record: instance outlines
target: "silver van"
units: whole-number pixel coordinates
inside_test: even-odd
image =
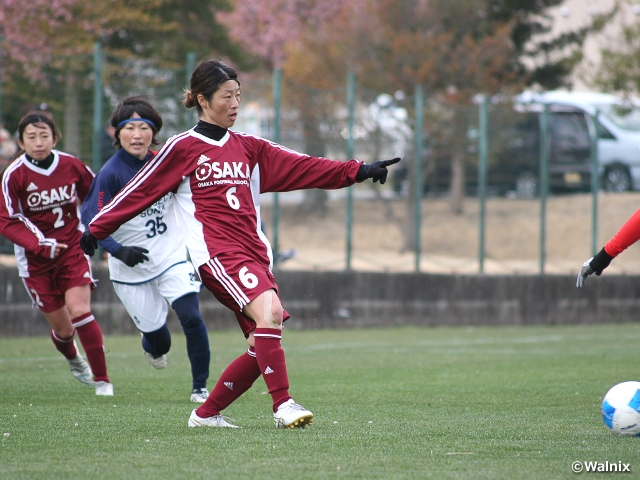
[[[602,188],[608,191],[617,192],[632,190],[640,190],[640,106],[615,95],[586,92],[550,91],[544,93],[524,92],[517,97],[517,102],[524,104],[547,104],[551,106],[570,107],[581,111],[591,117],[598,112],[598,162]],[[593,125],[589,121],[591,130]]]

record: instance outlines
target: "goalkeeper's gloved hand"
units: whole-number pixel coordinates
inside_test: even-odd
[[[134,247],[122,246],[112,254],[115,257],[120,260],[128,266],[132,267],[149,259],[146,254],[150,252],[142,247],[132,246]]]
[[[587,277],[595,273],[598,277],[601,275],[604,269],[608,267],[614,257],[609,255],[603,247],[595,256],[584,262],[581,271],[578,275],[576,285],[579,289],[583,287]]]
[[[372,178],[374,183],[378,181],[383,185],[386,181],[388,171],[386,167],[400,162],[401,158],[397,157],[396,158],[389,160],[375,162],[369,165],[364,163],[360,166],[356,176],[356,181],[361,181],[367,179]]]
[[[88,228],[83,232],[80,241],[80,246],[84,253],[90,256],[94,255],[95,251],[98,247],[98,242],[96,238],[91,234]]]

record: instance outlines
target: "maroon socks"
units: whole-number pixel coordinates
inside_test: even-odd
[[[236,359],[225,369],[208,398],[195,412],[200,417],[205,418],[217,415],[249,389],[260,375],[264,378],[268,391],[272,395],[274,413],[282,403],[291,398],[288,392],[289,385],[284,352],[281,346],[281,330],[261,328],[254,331],[255,346]]]
[[[51,330],[50,335],[53,342],[56,348],[67,360],[71,360],[75,358],[78,353],[73,340],[75,335],[75,332],[70,338],[66,339],[62,339],[57,336],[53,330]]]
[[[103,342],[102,332],[92,313],[91,312],[70,320],[75,328],[86,355],[89,364],[92,370],[95,381],[102,381],[109,382],[107,371]]]
[[[275,412],[280,405],[291,398],[288,392],[289,384],[284,351],[281,346],[281,337],[282,331],[278,329],[257,328],[254,333],[256,357],[262,375],[273,400],[273,411]]]
[[[256,359],[256,355],[253,348],[249,348],[249,350],[235,360],[225,369],[208,398],[197,410],[197,415],[203,418],[209,417],[217,415],[250,388],[261,373]]]

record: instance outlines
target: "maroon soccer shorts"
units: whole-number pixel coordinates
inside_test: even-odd
[[[52,312],[61,308],[65,305],[64,293],[73,287],[89,284],[93,285],[94,281],[91,271],[91,265],[89,260],[78,248],[78,253],[73,253],[56,258],[55,267],[43,274],[23,279],[26,289],[37,308],[46,313]]]
[[[212,292],[215,298],[228,308],[233,311],[245,337],[256,328],[256,323],[241,312],[244,306],[264,292],[271,289],[278,291],[274,277],[267,265],[263,265],[252,258],[243,253],[235,252],[231,253],[224,252],[200,266],[199,271],[202,283]],[[282,319],[286,320],[290,315],[284,310]]]

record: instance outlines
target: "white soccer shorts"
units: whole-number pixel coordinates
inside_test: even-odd
[[[168,304],[189,293],[199,293],[202,285],[196,278],[195,272],[190,262],[185,262],[172,267],[161,275],[147,282],[136,284],[113,283],[114,290],[118,296],[136,325],[136,328],[142,332],[151,332],[159,329],[165,324],[168,312]]]

